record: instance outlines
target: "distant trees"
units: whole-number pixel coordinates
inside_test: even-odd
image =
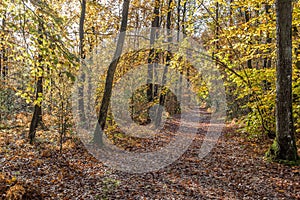
[[[89,82],[89,69],[79,72],[79,67],[89,61],[88,53],[93,53],[98,42],[110,37],[118,32],[122,33],[118,39],[117,47],[105,77],[99,77],[106,82],[98,88],[103,93],[100,106],[97,129],[94,134],[94,141],[101,143],[102,136],[100,130],[105,128],[113,86],[117,79],[126,73],[132,66],[121,57],[126,28],[154,28],[149,34],[150,46],[160,36],[155,33],[155,28],[160,27],[174,29],[201,42],[209,55],[213,55],[216,65],[220,70],[226,86],[229,106],[228,112],[232,118],[239,118],[243,126],[242,131],[252,137],[268,136],[270,138],[277,136],[269,154],[279,159],[293,160],[297,157],[295,136],[300,133],[300,67],[299,54],[300,40],[298,27],[300,23],[300,3],[280,0],[276,4],[276,11],[272,1],[262,2],[258,0],[250,1],[214,0],[208,3],[192,0],[158,0],[144,1],[132,0],[129,7],[129,0],[124,0],[123,5],[114,0],[100,1],[73,0],[57,2],[46,0],[37,1],[3,0],[0,4],[0,86],[6,90],[8,88],[33,106],[33,114],[29,132],[29,140],[33,141],[37,127],[41,122],[43,108],[50,107],[47,112],[59,116],[68,114],[69,99],[72,85],[77,74],[84,83],[85,77]],[[147,108],[155,103],[164,105],[165,97],[152,81],[156,71],[154,62],[165,66],[164,76],[170,66],[179,71],[182,76],[178,77],[176,93],[181,94],[183,78],[189,79],[189,84],[193,84],[193,70],[179,55],[157,51],[152,47],[146,51],[135,54],[134,62],[139,64],[143,62],[148,65],[148,76],[146,98],[151,103],[146,106],[136,104],[136,108]],[[83,95],[92,87],[83,88],[83,84],[79,89],[78,107],[81,121],[85,122],[86,118],[85,114],[91,112],[92,108],[84,109]],[[204,83],[194,88],[199,97],[209,106],[209,97],[207,88]],[[180,41],[182,36],[179,32],[174,38],[167,38],[166,42]],[[162,110],[159,106],[156,123],[157,127],[161,122]],[[277,14],[278,30],[276,51],[276,35],[275,10]],[[133,42],[138,46],[140,38],[136,36]],[[123,68],[119,72],[117,66],[121,61]],[[149,122],[145,114],[141,119]],[[291,14],[292,5],[294,9],[294,18]],[[126,58],[131,60],[129,52]],[[277,72],[277,84],[274,78]],[[277,58],[277,71],[275,66]],[[293,26],[291,31],[291,21]]]

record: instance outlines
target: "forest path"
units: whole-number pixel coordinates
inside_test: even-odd
[[[204,109],[200,109],[200,122],[190,121],[188,125],[199,128],[193,142],[185,153],[176,161],[170,165],[155,172],[140,174],[129,174],[121,172],[115,172],[112,176],[116,179],[121,181],[121,185],[108,195],[113,199],[117,198],[122,199],[225,199],[300,199],[300,180],[299,167],[292,168],[273,163],[268,163],[263,160],[264,150],[255,144],[239,137],[230,127],[224,128],[220,137],[212,150],[207,156],[202,159],[198,157],[200,149],[210,124],[210,114]],[[215,124],[212,126],[217,126],[220,124]],[[265,148],[269,145],[265,143]]]
[[[199,111],[202,117],[200,123],[191,121],[190,125],[198,128],[198,132],[189,148],[181,157],[171,164],[154,172],[139,174],[131,174],[109,168],[91,156],[79,139],[72,135],[63,145],[63,154],[59,154],[59,147],[57,143],[58,133],[51,129],[47,131],[38,131],[36,145],[30,145],[24,134],[28,131],[28,127],[11,129],[1,129],[0,134],[0,144],[1,148],[0,157],[0,199],[5,197],[9,188],[17,184],[26,185],[27,189],[37,190],[44,199],[300,199],[300,167],[289,167],[274,163],[269,163],[263,160],[263,155],[269,144],[263,144],[245,139],[236,133],[233,127],[229,125],[223,129],[223,133],[217,141],[211,152],[204,159],[199,159],[198,155],[207,129],[209,125],[210,114],[203,109]],[[169,128],[175,127],[176,123],[171,123]],[[44,120],[50,123],[51,120]]]

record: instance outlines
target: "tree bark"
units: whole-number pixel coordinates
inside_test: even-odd
[[[162,77],[162,85],[159,98],[159,105],[160,105],[157,110],[155,125],[156,129],[160,124],[162,120],[162,114],[163,110],[161,106],[165,106],[165,97],[166,95],[163,89],[165,86],[167,79],[166,74],[167,76],[169,65],[170,67],[171,56],[169,51],[170,49],[169,45],[168,47],[168,50],[166,58],[166,63]],[[172,42],[171,31],[171,17],[172,13],[171,8],[172,0],[169,0],[168,4],[167,23],[166,23],[168,35],[167,33],[167,39],[169,44]]]
[[[112,62],[110,64],[107,73],[105,87],[103,96],[99,113],[98,118],[98,122],[95,129],[94,136],[93,140],[95,144],[102,145],[103,145],[103,132],[100,130],[104,130],[106,122],[107,112],[108,114],[108,109],[112,93],[112,89],[115,71],[121,55],[123,47],[126,34],[127,25],[130,0],[124,0],[123,2],[122,19],[119,38],[118,37],[117,45]]]
[[[267,155],[273,160],[295,161],[298,159],[296,143],[294,126],[293,122],[292,101],[292,0],[276,0],[276,12],[277,16],[276,20],[277,26],[277,65],[276,74],[277,78],[276,83],[276,137],[273,144],[270,149]]]
[[[244,14],[246,23],[248,23],[250,21],[250,17],[251,17],[250,11],[246,10]],[[252,69],[252,59],[248,59],[250,60],[247,60],[247,67],[250,69]],[[250,45],[253,43],[249,42]]]
[[[263,64],[264,68],[271,68],[272,62],[271,64],[271,59],[267,58],[264,58],[264,62]],[[270,34],[268,30],[267,33],[266,44],[271,44],[272,42],[272,37],[271,39]],[[266,4],[265,7],[265,11],[268,16],[270,15],[270,11],[271,7],[269,4]],[[268,47],[268,51],[269,55],[271,53],[271,49],[269,48]],[[267,22],[268,24],[268,21]]]
[[[155,0],[154,12],[153,10],[153,12],[155,17],[154,18],[151,25],[150,40],[150,52],[148,58],[148,69],[147,86],[148,84],[147,92],[147,96],[148,102],[152,102],[154,99],[156,87],[155,89],[155,84],[153,84],[154,74],[154,63],[157,59],[157,54],[155,53],[155,49],[152,47],[155,41],[155,38],[157,38],[156,32],[158,27],[159,27],[159,16],[160,0]]]
[[[218,42],[219,38],[220,27],[219,20],[219,14],[220,10],[219,12],[220,7],[218,2],[216,2],[215,9],[215,21],[216,25],[215,23],[216,28],[215,33],[215,37],[216,41],[214,43],[216,50],[217,51],[213,52],[213,55],[212,56],[215,61],[215,65],[218,66],[218,57],[214,55],[218,53],[220,48],[219,45],[219,40]]]
[[[177,7],[177,37],[176,39],[178,44],[180,40],[180,26],[181,28],[180,24],[181,18],[180,19],[181,7],[181,0],[178,0]],[[184,73],[180,72],[179,83],[179,85],[178,83],[177,85],[178,81],[176,82],[176,88],[178,96],[179,97],[177,97],[179,101],[181,101],[182,91],[182,74]]]
[[[230,4],[229,7],[229,17],[230,15],[229,24],[230,28],[233,24],[233,13],[232,4],[233,0],[230,0],[229,3]]]
[[[6,84],[5,80],[8,73],[8,66],[7,64],[8,58],[6,54],[6,51],[3,38],[1,38],[1,42],[2,44],[0,59],[0,76],[2,76],[3,80],[3,84]],[[5,35],[6,23],[6,12],[4,12],[4,16],[2,20],[2,30]]]
[[[84,65],[85,54],[84,49],[84,25],[86,9],[86,0],[82,0],[81,5],[81,11],[79,27],[79,33],[80,45],[79,43],[80,59],[81,57],[80,64],[83,65]],[[81,122],[85,124],[86,123],[86,119],[84,105],[84,97],[83,99],[84,93],[84,85],[85,77],[86,77],[84,69],[82,69],[80,73],[80,84],[78,88],[78,103],[79,117]]]
[[[29,135],[30,143],[32,144],[36,134],[36,130],[38,126],[38,125],[42,123],[42,108],[41,106],[42,102],[37,103],[39,104],[35,104],[34,108],[34,112],[32,118],[30,126]],[[43,75],[39,75],[41,76],[38,76],[36,86],[36,101],[43,93]],[[42,39],[43,41],[43,24],[40,20],[38,27],[39,38],[38,39],[38,44],[41,45],[43,44]],[[38,57],[38,64],[37,68],[42,71],[44,70],[42,64],[43,58],[41,54],[39,54]]]

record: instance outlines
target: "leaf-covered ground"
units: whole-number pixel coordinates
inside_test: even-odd
[[[213,150],[203,159],[198,158],[199,149],[202,143],[203,137],[208,125],[206,120],[199,124],[198,134],[189,149],[174,163],[155,172],[140,174],[130,174],[109,168],[91,156],[78,138],[74,135],[68,136],[64,142],[62,155],[59,150],[57,127],[51,125],[52,120],[48,115],[44,119],[50,128],[46,131],[40,130],[37,134],[37,139],[34,145],[30,145],[27,140],[28,124],[28,117],[19,116],[8,120],[5,125],[0,125],[0,144],[1,148],[0,157],[0,199],[137,199],[300,199],[300,166],[291,167],[264,161],[263,156],[270,142],[252,141],[238,135],[231,124],[226,127]]]

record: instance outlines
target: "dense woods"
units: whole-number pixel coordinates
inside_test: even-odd
[[[4,199],[211,199],[296,199],[300,198],[300,175],[299,160],[300,150],[300,2],[288,0],[247,1],[227,0],[200,1],[196,0],[59,0],[1,0],[0,5],[0,103],[0,197]],[[124,151],[139,153],[155,152],[173,142],[181,134],[185,137],[191,137],[192,128],[197,132],[190,145],[172,163],[150,172],[132,174],[124,173],[130,170],[117,170],[98,159],[96,151],[89,151],[89,147],[100,147],[106,142]],[[220,138],[210,136],[215,140],[204,158],[200,159],[197,153],[210,130],[223,129]],[[223,109],[226,114],[224,129],[221,120],[213,120]],[[123,126],[131,119],[136,125],[124,132]],[[120,85],[127,99],[116,98]],[[143,85],[136,87],[136,82],[142,81],[143,72],[146,76]],[[137,137],[137,127],[141,128],[145,137]],[[82,138],[83,130],[91,134]],[[96,116],[96,123],[91,122],[91,116]],[[160,134],[151,135],[154,130],[158,130]],[[174,148],[169,155],[173,158]],[[145,66],[145,71],[141,70],[140,66]]]

